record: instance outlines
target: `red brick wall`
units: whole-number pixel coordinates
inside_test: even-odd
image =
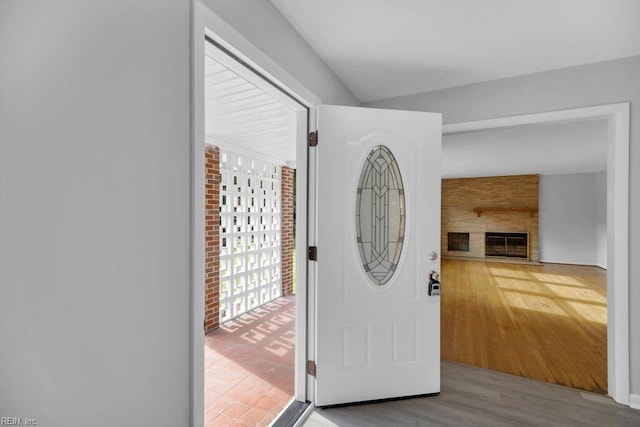
[[[220,197],[219,192],[220,170],[220,148],[207,146],[205,150],[205,231],[205,320],[204,324],[205,332],[209,332],[219,326],[219,272],[220,262],[219,258],[220,250],[219,230],[220,218]]]
[[[288,295],[293,293],[293,260],[294,236],[294,169],[284,166],[281,168],[281,255],[282,277],[282,295]]]

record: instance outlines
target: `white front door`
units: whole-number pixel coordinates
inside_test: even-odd
[[[323,105],[318,110],[317,182],[317,220],[316,367],[315,405],[320,406],[435,393],[440,392],[440,296],[428,294],[430,271],[439,272],[440,260],[430,255],[438,254],[440,246],[441,114]]]

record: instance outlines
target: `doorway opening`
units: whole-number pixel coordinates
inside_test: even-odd
[[[627,240],[628,166],[624,160],[628,149],[628,104],[609,105],[448,125],[444,126],[443,169],[443,182],[443,259],[443,290],[443,358],[467,357],[465,363],[611,395],[618,402],[628,404],[628,342],[626,338],[628,315],[622,295],[628,295],[628,245]],[[498,145],[497,141],[503,133],[510,147],[500,153],[507,156],[518,151],[514,133],[533,126],[540,135],[549,133],[555,128],[587,129],[590,138],[578,138],[576,147],[563,146],[570,135],[565,132],[560,142],[549,138],[528,138],[525,149],[515,161],[521,166],[535,163],[536,155],[525,150],[542,150],[546,158],[541,171],[527,169],[503,170],[495,180],[514,179],[524,181],[510,187],[516,197],[506,197],[495,182],[489,185],[493,203],[482,197],[482,206],[469,207],[470,218],[487,217],[484,229],[461,227],[460,217],[454,221],[447,207],[445,187],[468,186],[474,181],[490,180],[473,170]],[[486,233],[527,233],[529,254],[524,260],[507,257],[486,259]],[[447,143],[451,143],[454,152],[463,153],[466,139],[475,139],[476,144],[487,138],[491,140],[485,153],[476,154],[466,176],[446,176]],[[470,253],[448,252],[447,232],[470,232]],[[449,321],[453,317],[471,320],[483,330],[476,340],[470,326],[452,326]],[[540,193],[531,200],[526,200],[526,179],[530,179]],[[466,291],[472,297],[466,302],[446,303],[447,283],[451,283],[451,301],[462,298]],[[534,231],[525,227],[535,217]],[[453,347],[471,349],[464,355]],[[601,144],[594,152],[589,141]],[[597,154],[585,160],[585,151]],[[557,145],[552,149],[545,149],[546,144]],[[508,160],[494,164],[511,165]],[[566,149],[565,155],[552,152]],[[503,225],[498,231],[495,223]],[[534,174],[529,177],[517,173]],[[523,357],[529,362],[519,363]]]
[[[204,60],[205,197],[205,252],[204,425],[270,425],[294,399],[296,388],[296,350],[297,288],[306,281],[298,279],[296,264],[296,168],[298,141],[301,132],[306,133],[306,110],[283,98],[282,94],[214,43],[206,41]]]
[[[443,277],[457,285],[443,296],[443,325],[450,329],[443,336],[443,358],[454,361],[602,394],[607,392],[607,335],[606,252],[606,225],[606,185],[595,185],[600,182],[606,184],[607,150],[607,122],[601,119],[550,125],[529,125],[451,135],[444,138],[443,153],[444,165],[442,226],[446,232],[460,227],[471,233],[471,257],[456,256],[455,260],[444,259]],[[473,156],[476,161],[474,172],[465,170],[460,178],[458,164],[468,161],[464,156]],[[474,352],[458,351],[471,346]],[[569,157],[562,155],[568,152],[576,153]],[[604,262],[598,259],[602,251]]]

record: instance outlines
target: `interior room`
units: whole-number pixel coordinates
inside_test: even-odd
[[[446,135],[443,142],[442,220],[441,224],[442,281],[450,286],[442,298],[442,359],[448,360],[603,394],[607,393],[606,210],[607,123],[602,120],[551,123]]]
[[[287,425],[387,426],[392,425],[640,425],[640,77],[640,2],[635,0],[427,1],[172,0],[48,1],[2,0],[0,12],[0,424],[78,427],[144,426]],[[222,253],[251,245],[251,216],[241,225],[232,209],[244,207],[256,181],[248,175],[261,163],[271,189],[286,168],[295,169],[295,245],[290,254],[273,246],[254,272],[252,254]],[[245,78],[247,70],[264,78],[257,86],[295,111],[295,159],[278,155],[266,132],[251,146],[246,129],[284,131],[276,118],[234,118],[235,109],[257,93],[234,94],[233,82],[206,82],[217,71],[206,55],[211,40],[242,66],[232,72]],[[520,179],[521,200],[471,200],[468,180],[486,180],[488,192],[510,180]],[[501,143],[500,154],[516,154],[507,142],[526,127],[518,157],[507,164],[474,148]],[[447,197],[463,188],[466,211],[449,230]],[[293,392],[278,377],[276,358],[293,360]],[[213,399],[227,394],[230,367],[239,367],[235,380],[245,388],[218,405]],[[294,295],[282,287],[288,256],[296,270]],[[211,89],[230,96],[212,120]],[[286,211],[281,199],[272,193],[273,210],[261,216],[272,220]],[[606,146],[591,163],[584,158],[605,135]],[[215,185],[234,185],[248,179],[225,200]],[[447,163],[448,147],[473,156]],[[288,401],[297,406],[285,419],[275,406]],[[269,356],[239,356],[254,344]],[[245,344],[230,349],[219,345],[239,337]],[[249,388],[262,394],[254,401],[243,401]],[[261,242],[274,243],[271,223]],[[496,352],[513,331],[518,339]],[[248,286],[258,270],[260,288]],[[583,144],[567,146],[568,134]],[[569,320],[571,340],[561,329]]]

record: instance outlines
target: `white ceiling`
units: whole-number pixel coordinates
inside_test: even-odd
[[[443,135],[442,164],[442,174],[443,178],[511,175],[518,174],[555,174],[597,172],[606,169],[607,122],[603,119],[520,126],[488,130]],[[206,54],[205,59],[205,130],[207,141],[228,150],[281,164],[295,165],[296,131],[295,113],[280,101],[233,72]]]
[[[208,142],[234,152],[251,156],[279,164],[295,165],[296,153],[296,117],[294,111],[272,96],[236,74],[209,56],[205,54],[205,135]]]
[[[270,0],[351,90],[361,102],[421,92],[631,56],[640,54],[640,1],[636,0],[321,0]]]
[[[447,178],[515,175],[518,174],[540,174],[545,175],[596,172],[606,170],[607,123],[604,119],[594,120],[520,126],[482,131],[443,135],[442,164],[442,177]]]

